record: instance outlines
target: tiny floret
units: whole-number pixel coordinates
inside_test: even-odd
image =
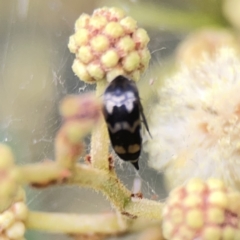
[[[128,16],[128,17],[123,18],[120,22],[122,27],[123,27],[125,31],[129,33],[133,33],[137,27],[137,22],[132,18]]]
[[[89,26],[93,28],[95,30],[99,30],[106,26],[107,25],[107,21],[106,17],[102,16],[94,16],[90,18],[89,21]]]
[[[98,52],[102,52],[107,50],[109,46],[109,42],[107,37],[103,35],[97,35],[97,36],[92,38],[91,41],[91,46],[94,51]]]
[[[116,8],[110,8],[104,7],[95,10],[92,15],[82,14],[76,22],[75,25],[75,35],[70,36],[68,45],[70,52],[76,55],[72,68],[73,72],[83,81],[90,83],[94,83],[103,79],[109,82],[120,74],[130,77],[135,81],[139,80],[140,74],[147,68],[150,58],[150,54],[147,45],[149,41],[149,38],[146,31],[142,28],[138,28],[137,23],[134,19],[126,15],[123,10]],[[93,66],[98,66],[98,68],[94,68]],[[141,54],[144,52],[148,54]]]
[[[117,65],[119,59],[118,55],[116,51],[112,49],[109,50],[105,53],[103,54],[101,58],[101,62],[104,68],[109,68],[113,67]]]
[[[121,56],[125,56],[127,54],[135,48],[135,44],[133,40],[130,36],[126,36],[122,38],[118,41],[117,45],[116,45],[119,50],[122,51],[122,55],[120,51]]]
[[[77,57],[85,64],[86,64],[90,63],[94,56],[93,55],[91,51],[91,48],[88,46],[84,46],[80,47],[77,53]]]
[[[132,71],[137,68],[139,67],[140,59],[139,53],[137,51],[133,51],[123,59],[123,68],[127,71]]]
[[[103,32],[107,35],[112,38],[117,38],[121,37],[124,33],[124,30],[120,24],[116,22],[109,22],[106,26]]]
[[[91,76],[91,77],[96,79],[97,80],[101,80],[103,78],[104,74],[104,72],[99,63],[91,63],[87,66],[87,70],[88,72]]]
[[[78,30],[86,27],[89,22],[90,18],[90,17],[89,15],[84,13],[85,14],[83,14],[79,17],[75,23],[75,31],[79,31]]]

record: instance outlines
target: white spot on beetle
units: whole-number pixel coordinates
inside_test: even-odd
[[[115,93],[106,93],[104,97],[105,106],[108,113],[108,114],[112,114],[114,106],[119,107],[123,106],[124,105],[129,113],[132,112],[132,111],[134,107],[134,101],[136,101],[137,100],[133,92],[129,91],[127,91],[127,92],[119,96],[116,96]]]
[[[140,121],[139,119],[134,122],[133,126],[129,126],[131,125],[129,123],[125,121],[123,122],[119,122],[115,123],[114,127],[112,127],[109,123],[107,124],[108,128],[112,134],[113,134],[121,130],[126,130],[132,133],[133,133],[137,130],[135,129],[140,125]]]

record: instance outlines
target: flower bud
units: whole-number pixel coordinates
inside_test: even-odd
[[[147,68],[150,58],[150,54],[147,45],[149,41],[149,38],[146,31],[142,28],[138,28],[137,23],[133,18],[126,16],[122,10],[117,8],[108,8],[106,7],[95,10],[92,16],[83,13],[76,22],[75,25],[75,34],[70,37],[68,46],[70,51],[76,55],[72,68],[75,74],[83,81],[90,83],[103,80],[111,81],[116,76],[116,72],[129,77],[136,81],[140,78],[140,72],[142,73]]]
[[[238,239],[240,218],[239,210],[231,209],[232,201],[239,203],[240,197],[240,193],[239,193],[227,188],[221,180],[217,179],[210,179],[205,182],[199,179],[193,179],[188,182],[186,186],[176,189],[171,192],[163,210],[163,234],[166,239],[190,240],[194,239],[205,240],[220,240],[224,239],[233,240]]]
[[[28,212],[28,210],[26,204],[22,201],[17,201],[12,204],[9,208],[0,214],[0,230],[1,228],[0,235],[0,240],[17,240],[24,239],[25,229],[26,231],[25,222],[27,218]]]

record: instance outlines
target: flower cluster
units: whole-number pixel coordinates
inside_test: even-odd
[[[217,179],[209,179],[206,183],[199,179],[193,179],[184,187],[180,187],[172,191],[163,210],[163,234],[166,239],[175,240],[190,240],[194,239],[209,240],[216,240],[225,239],[232,240],[240,238],[239,224],[240,216],[239,201],[240,203],[240,193],[227,188],[223,182]]]
[[[240,62],[233,50],[224,47],[215,57],[214,59],[206,56],[199,65],[191,69],[183,67],[181,71],[172,78],[167,81],[165,86],[159,92],[160,98],[160,102],[154,110],[150,128],[153,135],[153,140],[149,142],[148,149],[150,156],[150,165],[156,169],[165,171],[168,181],[169,186],[171,187],[180,185],[193,177],[198,177],[204,179],[211,177],[220,178],[235,188],[239,188],[240,176],[239,174],[240,170],[240,108]]]
[[[27,207],[24,202],[24,200],[13,203],[9,209],[5,211],[0,214],[0,239],[7,240],[24,240],[24,236],[26,227],[25,228],[25,223],[24,223],[27,217],[28,211]]]
[[[126,15],[121,9],[104,7],[94,11],[92,16],[83,13],[76,22],[75,25],[75,34],[71,36],[68,46],[70,51],[76,55],[72,68],[75,74],[83,81],[90,83],[104,79],[111,81],[116,75],[126,75],[135,80],[139,79],[141,73],[145,70],[148,65],[150,57],[150,54],[147,48],[149,38],[145,30],[137,27],[136,21],[132,18]]]

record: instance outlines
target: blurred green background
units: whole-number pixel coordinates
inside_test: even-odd
[[[147,30],[151,39],[149,46],[152,56],[150,67],[139,82],[140,94],[144,103],[147,118],[154,109],[155,96],[157,91],[156,86],[161,85],[162,79],[174,69],[175,63],[175,49],[188,33],[194,30],[209,26],[234,29],[222,14],[222,1],[178,0],[168,0],[162,1],[158,0],[144,1],[135,0],[127,1],[70,0],[66,1],[62,0],[0,0],[0,141],[8,144],[13,148],[18,164],[23,164],[41,161],[46,158],[54,159],[54,137],[61,124],[61,120],[58,113],[58,102],[67,94],[80,94],[85,91],[92,90],[95,86],[88,86],[78,80],[74,75],[71,68],[74,57],[69,51],[67,47],[69,37],[74,31],[74,22],[83,12],[91,14],[95,8],[105,6],[117,6],[122,8],[137,20],[139,25]],[[30,209],[54,212],[85,213],[100,213],[111,209],[110,205],[102,196],[88,189],[82,189],[75,187],[52,187],[45,190],[39,190],[27,188],[27,202]],[[147,155],[143,155],[140,164],[141,169],[140,174],[143,179],[143,192],[146,197],[157,197],[158,201],[166,197],[161,175],[147,166]],[[124,164],[117,164],[119,178],[131,189],[135,173],[131,165]],[[70,239],[69,237],[29,231],[25,237],[29,239]],[[238,26],[234,26],[235,33]]]

